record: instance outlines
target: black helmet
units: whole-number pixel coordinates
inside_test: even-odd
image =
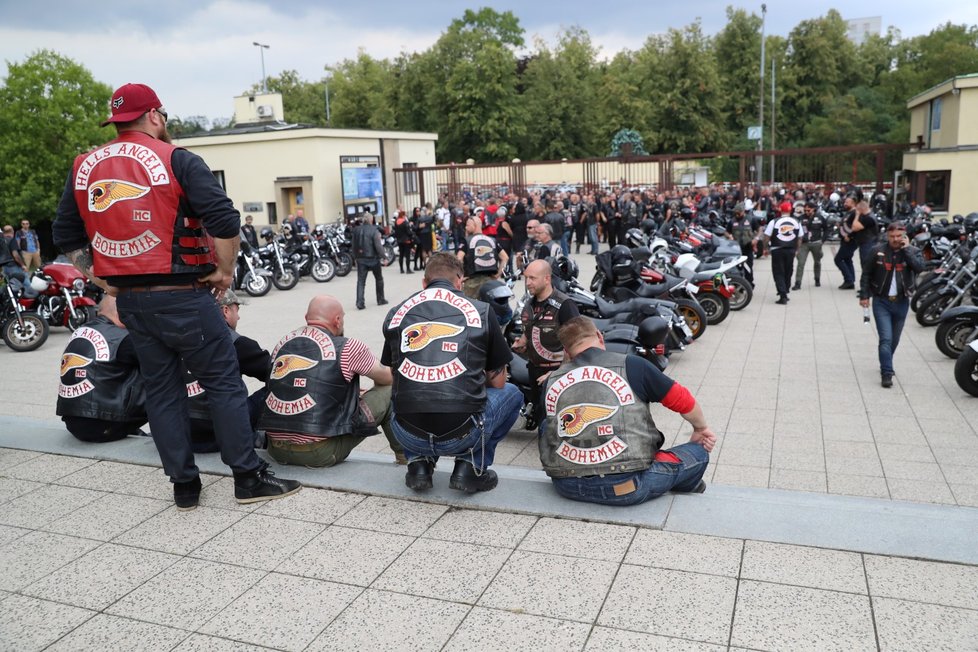
[[[638,333],[638,337],[640,345],[647,349],[651,349],[660,344],[664,344],[669,331],[669,325],[662,317],[652,316],[643,320],[639,326]]]
[[[576,262],[564,255],[560,255],[551,259],[551,266],[552,276],[567,281],[578,277],[579,272],[579,268]]]
[[[625,240],[631,248],[645,246],[647,242],[645,235],[639,228],[629,228],[625,235]]]
[[[268,226],[266,226],[261,229],[260,234],[263,239],[269,240],[273,238],[274,236],[273,230]]]
[[[623,245],[617,245],[611,249],[612,274],[615,281],[629,280],[635,277],[633,266],[633,257],[630,249]]]
[[[688,220],[693,214],[693,212],[691,208],[687,206],[683,206],[680,210],[680,214],[684,220]]]
[[[953,224],[961,224],[965,221],[963,216],[959,214],[955,214],[952,219]]]
[[[512,290],[504,282],[494,279],[485,283],[480,287],[478,296],[479,300],[489,304],[496,315],[501,326],[513,318],[513,312],[510,306],[510,299],[514,296]]]
[[[972,233],[978,231],[978,212],[972,212],[967,215],[963,220],[964,226],[967,232]]]

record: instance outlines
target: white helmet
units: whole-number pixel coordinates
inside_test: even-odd
[[[829,197],[830,201],[833,202],[838,202],[840,198],[839,194],[836,192],[832,192]]]
[[[38,292],[43,292],[47,290],[49,286],[49,282],[39,275],[33,275],[30,281],[30,285],[32,289]]]

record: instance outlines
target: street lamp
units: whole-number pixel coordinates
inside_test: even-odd
[[[325,71],[324,81],[325,91],[325,98],[326,116],[327,126],[331,126],[330,105],[329,93],[328,88],[328,82],[330,79],[332,74],[328,67]]]
[[[269,49],[270,45],[257,42],[253,42],[253,46],[255,46],[259,48],[261,56],[262,76],[262,87],[263,93],[267,93],[267,80],[265,72],[264,55],[264,50]]]
[[[765,33],[766,11],[766,4],[761,4],[762,18],[761,41],[760,80],[759,119],[758,124],[761,125],[761,131],[757,146],[759,152],[763,150],[764,112],[765,74]],[[757,178],[759,184],[763,182],[763,161],[761,155],[758,154],[756,163],[758,175]]]

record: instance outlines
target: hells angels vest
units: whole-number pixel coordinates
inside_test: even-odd
[[[211,416],[207,401],[206,392],[204,389],[182,362],[181,363],[189,404],[189,410],[191,418],[195,419],[210,420]],[[229,328],[231,337],[232,344],[240,335],[233,329]]]
[[[117,326],[105,317],[100,316],[77,329],[72,335],[61,359],[59,388],[56,412],[59,416],[85,417],[115,422],[135,420],[146,417],[144,385],[138,369],[117,362],[117,355],[120,345],[129,334],[126,330]]]
[[[655,425],[646,403],[637,399],[626,378],[626,355],[595,349],[589,349],[563,365],[550,376],[543,399],[547,418],[543,436],[539,441],[540,458],[545,472],[552,477],[579,477],[644,470],[651,465],[654,454],[661,446],[665,438]]]
[[[773,225],[773,234],[771,238],[770,246],[772,250],[787,248],[796,246],[796,242],[800,235],[801,229],[800,223],[793,216],[782,216],[775,221]]]
[[[466,276],[482,275],[494,275],[498,269],[498,263],[496,257],[496,243],[494,239],[484,234],[475,234],[467,239],[464,261],[464,271]]]
[[[74,163],[72,180],[75,198],[91,243],[95,274],[101,277],[140,275],[205,274],[213,269],[216,261],[212,242],[198,218],[189,215],[183,190],[172,174],[171,159],[175,147],[140,132],[126,131],[104,146],[77,157]]]
[[[258,427],[270,431],[296,433],[318,437],[327,437],[351,434],[366,435],[375,433],[376,429],[367,425],[359,409],[359,376],[354,375],[350,382],[345,381],[339,363],[347,338],[335,336],[317,326],[305,326],[286,335],[271,352],[272,366],[267,385],[269,390]]]
[[[550,296],[544,301],[539,303],[534,300],[527,301],[524,305],[521,317],[525,330],[527,342],[526,354],[529,364],[539,368],[557,368],[563,360],[563,348],[559,341],[557,334],[559,327],[558,317],[561,305],[568,299],[567,295],[554,289]]]
[[[488,319],[495,319],[488,304],[469,299],[445,281],[435,281],[390,312],[384,325],[386,344],[392,354],[393,398],[396,411],[422,413],[474,413],[482,410],[486,401],[485,372],[489,342]]]

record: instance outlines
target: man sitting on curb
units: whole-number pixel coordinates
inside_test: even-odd
[[[551,374],[543,397],[547,420],[539,445],[542,465],[560,496],[574,500],[611,505],[630,505],[644,502],[670,491],[702,493],[706,487],[702,479],[717,437],[707,424],[702,409],[686,388],[666,376],[649,362],[637,356],[612,353],[605,350],[603,337],[588,317],[575,317],[562,326],[557,334],[566,352],[566,362]],[[649,403],[658,402],[679,414],[694,427],[690,442],[662,451],[665,436],[657,429],[650,413]]]
[[[364,343],[357,339],[344,337],[344,309],[333,296],[321,295],[311,299],[305,318],[307,325],[284,336],[272,353],[272,364],[268,382],[269,391],[259,425],[266,432],[269,453],[277,462],[312,467],[327,467],[340,463],[368,436],[376,434],[378,424],[382,428],[399,464],[406,463],[402,449],[390,430],[392,374],[390,368],[379,363]],[[361,375],[373,379],[374,387],[361,395],[359,381]]]

